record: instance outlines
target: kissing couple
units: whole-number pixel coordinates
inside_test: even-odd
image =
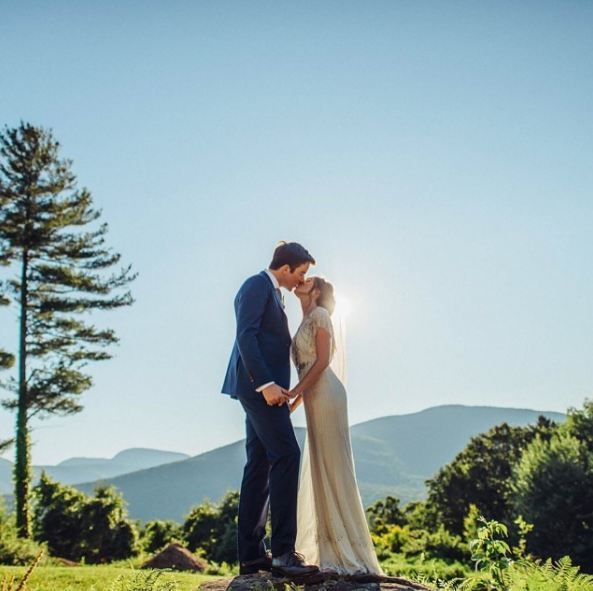
[[[321,277],[305,278],[315,259],[301,244],[281,242],[275,250],[269,268],[247,279],[235,296],[236,336],[222,391],[240,402],[245,412],[247,460],[242,479],[238,515],[238,553],[241,575],[266,570],[277,576],[292,578],[308,577],[321,570],[341,574],[362,574],[383,575],[373,547],[355,475],[348,422],[346,388],[330,365],[336,346],[331,316],[335,306],[334,287]],[[295,336],[291,337],[280,288],[294,292],[301,304],[303,317]],[[296,439],[290,416],[302,401],[306,410],[307,433],[299,475],[301,452]],[[268,510],[271,514],[271,553],[265,546]],[[298,383],[290,390],[290,358],[298,371]]]

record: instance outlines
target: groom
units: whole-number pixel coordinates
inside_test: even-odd
[[[304,564],[303,557],[295,552],[298,486],[300,451],[290,419],[288,390],[290,385],[290,350],[291,340],[280,287],[291,290],[303,283],[309,266],[316,261],[300,243],[282,243],[276,249],[268,269],[247,279],[237,293],[234,303],[237,327],[235,342],[221,392],[239,400],[246,414],[246,446],[247,458],[241,487],[238,517],[238,549],[241,574],[255,573],[259,570],[270,570],[278,576],[295,577],[307,575],[317,571],[318,567]],[[271,555],[266,549],[264,541],[267,516],[270,507],[272,524]]]

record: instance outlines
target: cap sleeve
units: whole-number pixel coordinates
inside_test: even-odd
[[[313,324],[318,328],[322,328],[329,332],[333,337],[333,329],[330,314],[325,308],[319,306],[314,310],[313,310],[310,316]]]

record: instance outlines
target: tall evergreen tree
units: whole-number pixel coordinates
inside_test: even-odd
[[[132,304],[133,299],[126,287],[136,276],[129,265],[109,273],[122,257],[106,246],[107,223],[86,229],[101,216],[101,211],[94,209],[90,192],[85,188],[79,188],[69,160],[59,157],[60,146],[50,131],[21,122],[17,128],[5,128],[0,136],[0,254],[12,273],[5,283],[7,294],[13,296],[19,322],[17,357],[17,376],[3,383],[14,395],[3,403],[5,407],[16,411],[14,483],[17,524],[20,536],[27,537],[30,531],[29,501],[31,481],[30,426],[32,417],[75,413],[81,410],[80,395],[92,386],[91,377],[82,370],[89,362],[109,359],[111,355],[104,348],[118,341],[114,330],[96,327],[80,318],[84,312],[114,309]]]

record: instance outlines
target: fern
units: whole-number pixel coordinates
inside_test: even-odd
[[[178,591],[179,587],[176,581],[160,581],[163,571],[152,570],[144,572],[139,571],[131,575],[121,575],[109,586],[109,591]]]

